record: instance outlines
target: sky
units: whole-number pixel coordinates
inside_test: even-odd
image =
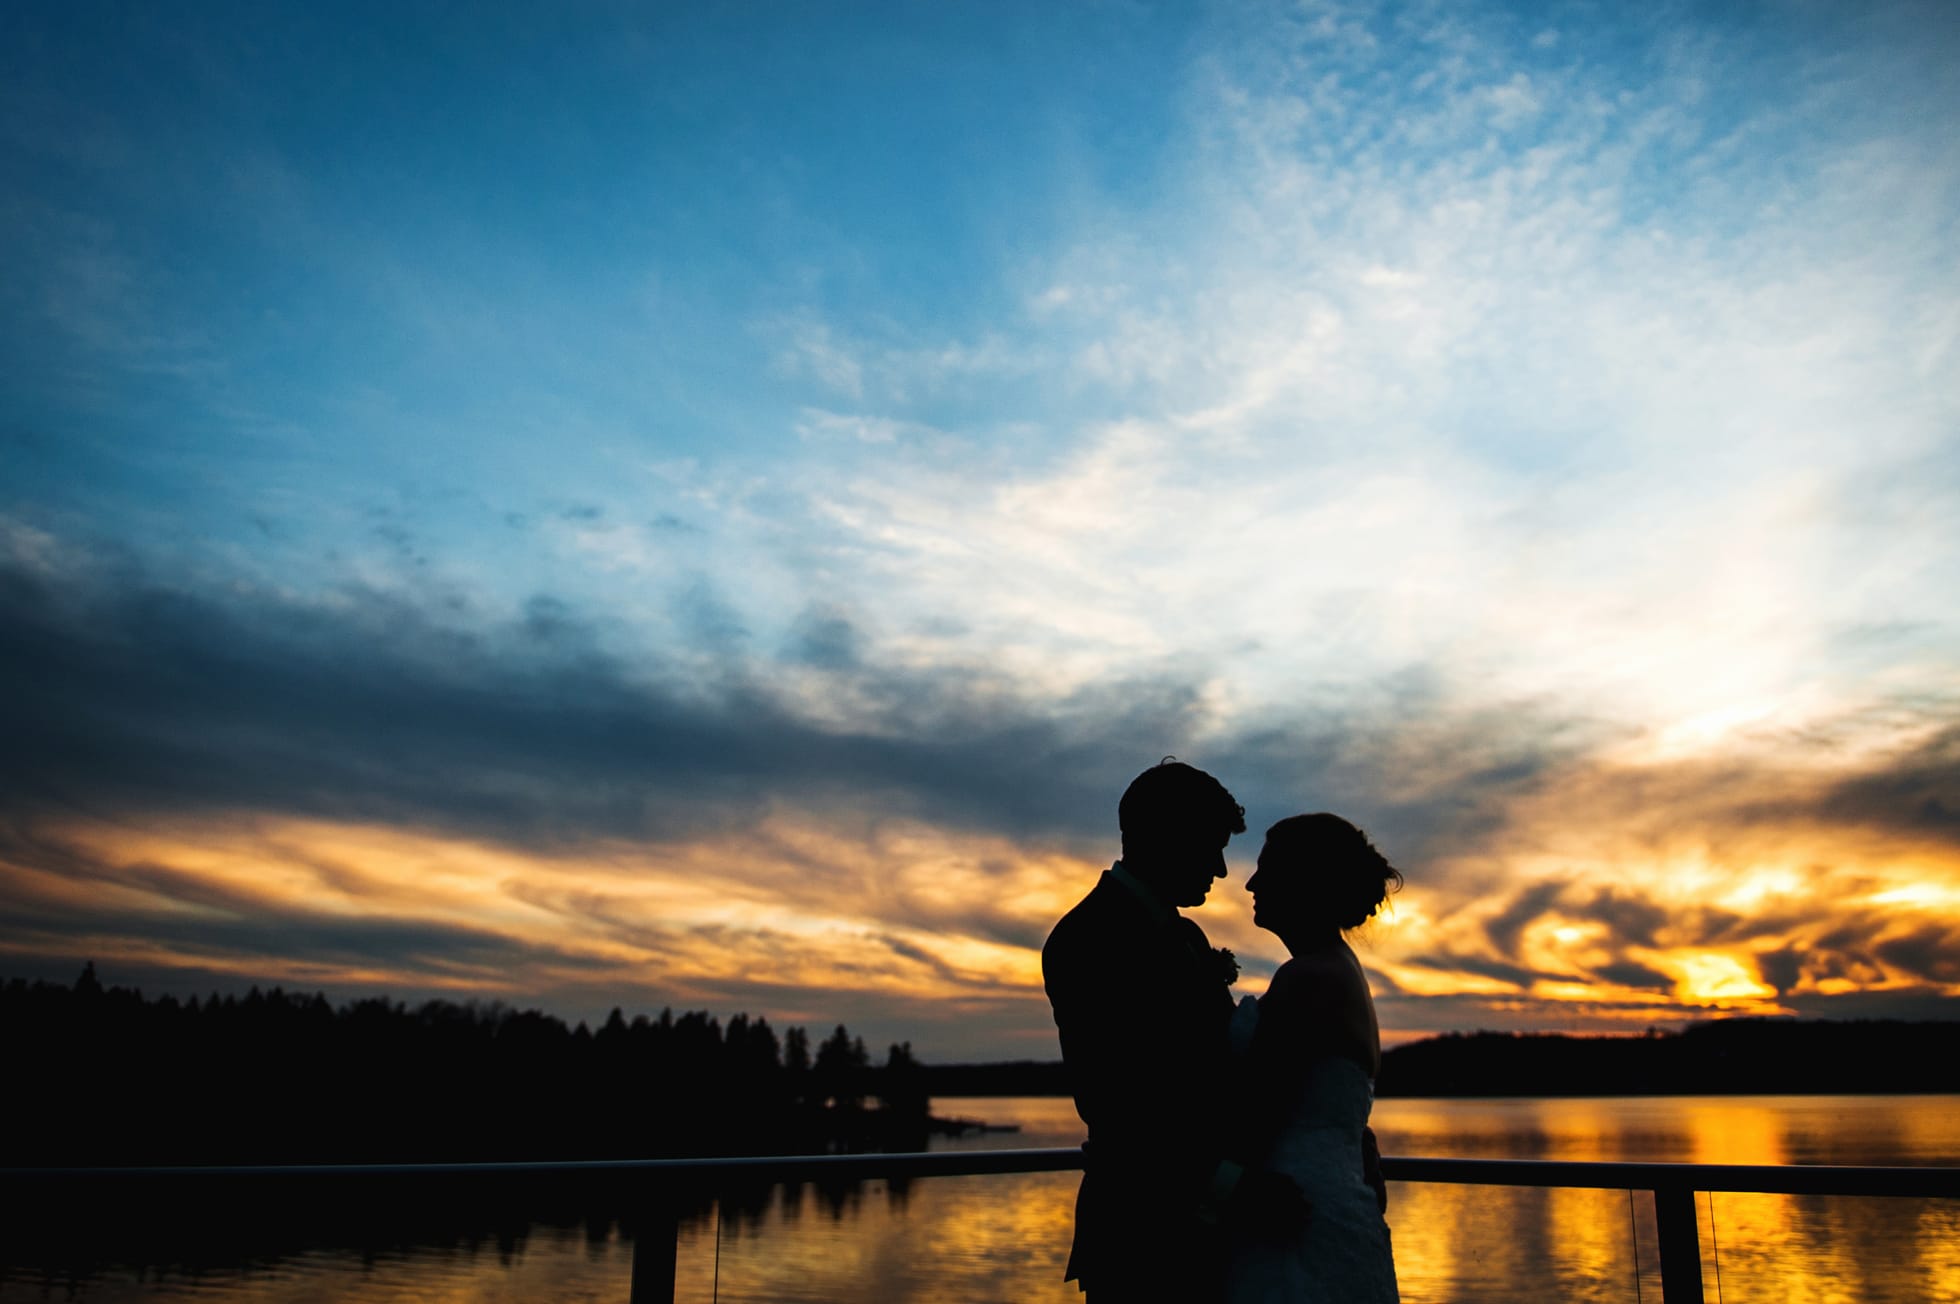
[[[1268,824],[1303,810],[1346,814],[1405,872],[1408,887],[1356,938],[1391,1042],[1458,1029],[1626,1033],[1718,1015],[1960,1018],[1960,80],[1960,10],[1949,4],[642,4],[28,4],[8,9],[0,68],[0,976],[69,979],[91,958],[106,980],[179,994],[261,985],[539,1006],[576,1019],[673,1007],[851,1030],[939,1061],[1058,1056],[1037,955],[1047,929],[1117,855],[1116,800],[1134,774],[1170,754],[1219,776],[1248,812],[1200,921],[1258,992],[1286,953],[1253,925],[1243,885]]]

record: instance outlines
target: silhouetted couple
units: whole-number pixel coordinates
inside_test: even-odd
[[[1374,1136],[1367,1125],[1381,1052],[1367,977],[1342,935],[1371,916],[1401,877],[1354,826],[1332,814],[1298,815],[1271,827],[1250,881],[1256,924],[1278,935],[1290,953],[1263,997],[1234,1004],[1229,989],[1237,968],[1178,908],[1200,905],[1225,869],[1223,851],[1232,834],[1245,832],[1243,809],[1217,779],[1169,759],[1136,778],[1118,803],[1123,856],[1055,926],[1043,950],[1043,968],[1074,1099],[1089,1132],[1068,1271],[1095,1304],[1159,1301],[1201,1304],[1393,1303],[1398,1298]]]

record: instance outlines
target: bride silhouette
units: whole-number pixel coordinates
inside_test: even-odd
[[[1304,1223],[1278,1227],[1247,1221],[1233,1226],[1226,1258],[1226,1304],[1397,1304],[1398,1291],[1373,1136],[1367,1127],[1381,1055],[1379,1029],[1366,974],[1343,935],[1368,920],[1403,879],[1358,828],[1338,816],[1324,813],[1291,817],[1270,827],[1248,890],[1254,898],[1254,923],[1278,935],[1290,953],[1262,998],[1245,997],[1232,1021],[1232,1038],[1247,1085],[1243,1129],[1233,1149],[1299,1184],[1313,1213]]]

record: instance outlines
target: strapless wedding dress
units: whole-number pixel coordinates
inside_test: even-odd
[[[1356,1062],[1341,1056],[1323,1056],[1312,1061],[1264,1165],[1297,1181],[1312,1211],[1306,1227],[1282,1241],[1235,1235],[1228,1263],[1226,1300],[1231,1304],[1400,1304],[1389,1233],[1373,1191],[1363,1179],[1363,1131],[1372,1110],[1373,1082]],[[1247,1012],[1242,1008],[1234,1026],[1234,1043],[1247,1041]]]

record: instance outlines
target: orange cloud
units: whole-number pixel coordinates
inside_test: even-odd
[[[9,951],[333,988],[431,991],[526,1002],[566,991],[621,1003],[739,1008],[787,1021],[825,1021],[855,1008],[936,1023],[954,1046],[960,1019],[982,1013],[1032,1054],[1052,1053],[1037,950],[1048,927],[1093,881],[1101,862],[904,819],[831,819],[781,805],[749,828],[666,843],[599,839],[547,851],[375,824],[251,816],[76,822],[39,829],[34,851],[17,848],[0,863],[5,892],[48,926],[12,932]],[[1936,839],[1890,830],[1735,817],[1734,809],[1789,796],[1787,784],[1762,781],[1712,802],[1696,785],[1699,769],[1620,772],[1600,766],[1515,806],[1498,845],[1407,868],[1411,884],[1358,939],[1396,1036],[1462,1024],[1633,1027],[1701,1012],[1814,1013],[1829,997],[1960,993],[1945,940],[1960,933],[1960,858]],[[1237,871],[1198,914],[1217,942],[1239,951],[1253,992],[1284,956],[1275,939],[1253,928]],[[1374,831],[1393,855],[1394,829]],[[1662,789],[1680,800],[1648,805]]]

